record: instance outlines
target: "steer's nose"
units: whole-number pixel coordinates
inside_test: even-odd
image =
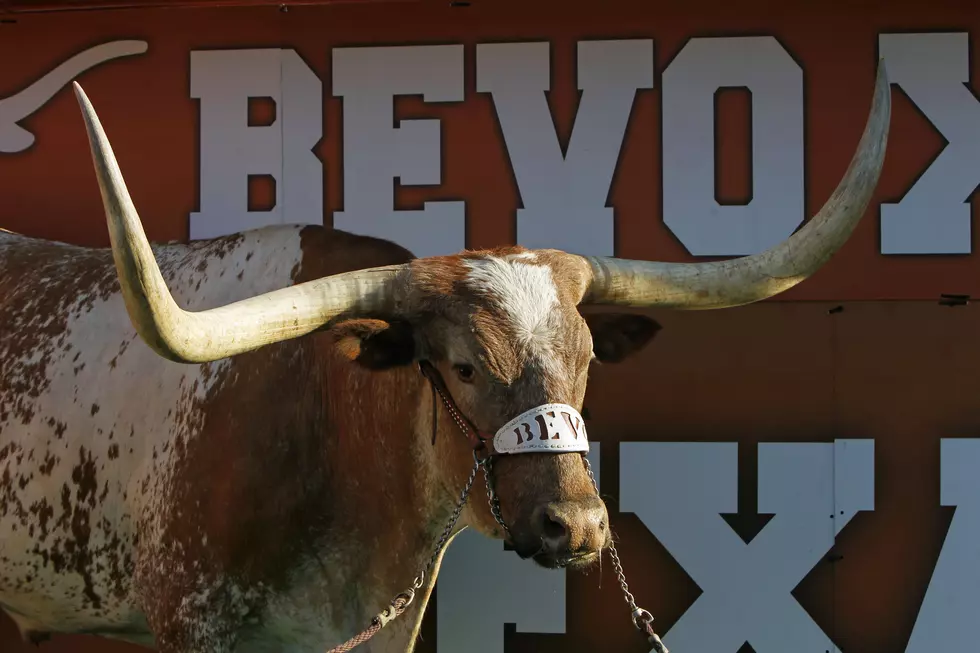
[[[534,527],[539,530],[539,535],[544,553],[557,558],[564,558],[600,552],[608,544],[609,536],[607,513],[604,503],[597,497],[591,497],[582,500],[546,503],[537,508],[533,520]]]

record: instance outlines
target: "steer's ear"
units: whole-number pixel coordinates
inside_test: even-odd
[[[654,320],[642,315],[623,313],[599,313],[584,316],[592,333],[594,353],[599,361],[605,363],[618,363],[642,349],[656,334],[662,327]]]
[[[399,321],[389,322],[377,319],[350,319],[337,324],[330,330],[339,351],[347,358],[370,369],[379,370],[409,364],[414,360],[415,344],[411,325],[407,322]]]

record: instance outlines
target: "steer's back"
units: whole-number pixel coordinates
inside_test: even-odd
[[[156,355],[139,339],[126,313],[110,251],[87,249],[0,232],[0,604],[25,632],[99,632],[139,640],[145,626],[131,580],[138,561],[143,509],[164,498],[174,434],[196,437],[188,406],[198,405],[229,361],[200,365],[175,364]],[[198,311],[289,285],[303,259],[301,228],[282,225],[206,242],[156,247],[158,261],[179,306]]]

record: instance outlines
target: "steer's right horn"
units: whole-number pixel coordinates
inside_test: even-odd
[[[106,214],[115,263],[128,313],[140,337],[161,356],[177,362],[198,363],[216,360],[259,348],[265,345],[301,336],[320,328],[339,315],[389,313],[395,308],[395,279],[406,266],[388,266],[355,271],[314,280],[201,312],[187,312],[177,306],[158,267],[110,145],[94,109],[81,87],[75,82],[74,89],[81,107]]]
[[[793,235],[769,249],[754,255],[720,261],[692,263],[671,263],[629,260],[595,256],[585,257],[592,269],[592,280],[581,303],[670,308],[692,310],[732,307],[766,299],[784,291],[806,279],[824,264],[847,240],[867,208],[879,179],[885,156],[890,118],[890,88],[884,64],[880,62],[871,110],[861,142],[840,184],[818,213]]]

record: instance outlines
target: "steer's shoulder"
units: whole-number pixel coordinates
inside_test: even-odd
[[[315,225],[305,225],[299,228],[300,242],[302,253],[300,266],[294,273],[294,279],[297,283],[344,272],[381,266],[402,264],[414,258],[413,254],[405,248],[391,241],[375,237],[355,234],[348,232]]]

